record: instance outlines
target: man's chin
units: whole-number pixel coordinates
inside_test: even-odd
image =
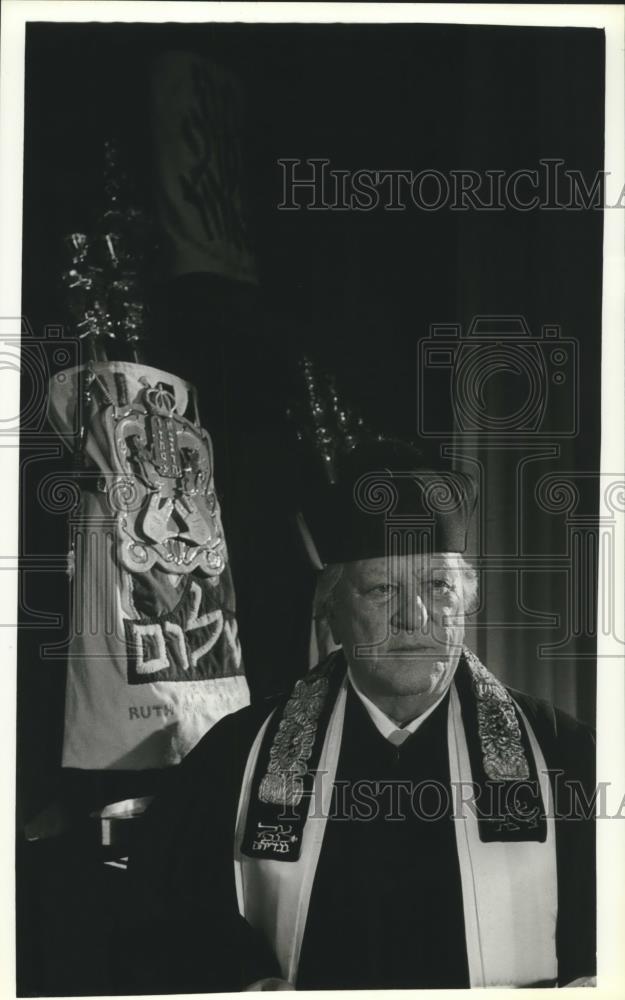
[[[375,673],[377,682],[386,689],[386,694],[411,695],[442,693],[452,674],[452,664],[449,658],[445,658],[434,652],[427,656],[424,651],[419,657],[410,657],[403,654],[389,653],[379,659],[376,665]]]

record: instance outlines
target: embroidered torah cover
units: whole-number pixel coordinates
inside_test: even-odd
[[[68,658],[62,766],[87,769],[147,769],[177,764],[218,719],[250,702],[238,640],[233,587],[214,480],[212,447],[208,433],[200,427],[193,388],[172,374],[143,365],[124,362],[99,362],[58,374],[51,383],[49,418],[61,436],[83,455],[79,500],[70,520],[73,579],[72,623]]]

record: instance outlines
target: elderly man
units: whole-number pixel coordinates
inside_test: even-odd
[[[507,690],[464,645],[464,615],[476,604],[476,576],[462,556],[474,498],[471,483],[455,473],[419,469],[417,456],[408,449],[376,444],[351,460],[340,482],[314,501],[300,523],[320,571],[316,616],[327,623],[337,648],[276,703],[248,708],[220,722],[181,765],[169,793],[154,803],[134,866],[147,918],[134,939],[163,942],[144,987],[154,992],[231,989],[420,988],[563,985],[594,972],[594,833],[586,804],[594,786],[591,733],[548,705]]]

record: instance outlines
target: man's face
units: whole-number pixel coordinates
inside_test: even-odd
[[[365,693],[384,697],[422,695],[439,697],[450,684],[458,662],[464,636],[464,608],[461,573],[458,568],[459,558],[454,552],[427,556],[409,555],[377,558],[347,563],[335,591],[331,621],[335,640],[341,643],[356,682]]]

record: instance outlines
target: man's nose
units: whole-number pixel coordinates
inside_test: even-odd
[[[392,617],[391,623],[393,628],[398,631],[402,630],[407,632],[422,631],[426,630],[428,623],[428,613],[425,604],[418,593],[411,591],[406,593],[402,596],[396,609]]]

